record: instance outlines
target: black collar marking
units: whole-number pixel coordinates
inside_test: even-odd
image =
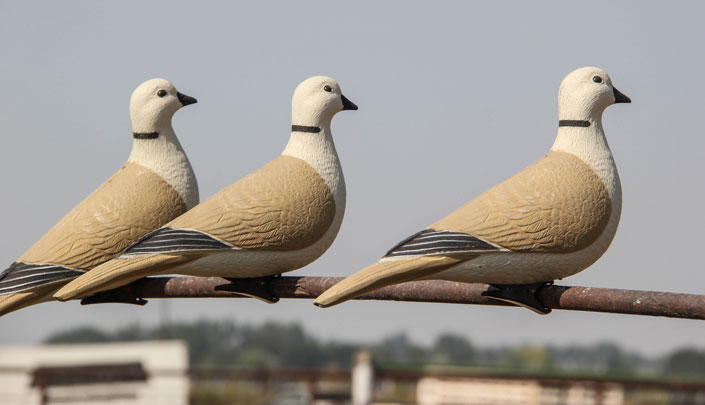
[[[159,133],[158,132],[148,133],[134,133],[133,131],[133,135],[134,139],[156,139],[159,135]]]
[[[301,132],[314,133],[318,133],[322,130],[318,127],[308,126],[292,125],[291,129],[293,133],[294,132]]]
[[[588,127],[591,125],[589,121],[579,120],[559,120],[559,127]]]

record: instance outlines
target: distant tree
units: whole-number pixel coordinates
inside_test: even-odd
[[[615,374],[621,374],[621,375],[634,373],[638,369],[654,372],[657,366],[655,361],[647,359],[637,354],[626,351],[618,345],[608,342],[601,342],[593,346],[587,346],[571,345],[563,347],[547,346],[553,363],[559,368],[565,370],[576,370]]]
[[[144,329],[139,323],[131,323],[123,327],[117,329],[112,335],[112,340],[124,342],[137,341],[141,341],[151,339],[149,332]]]
[[[184,340],[187,344],[189,349],[189,361],[191,365],[208,366],[235,366],[236,350],[240,341],[238,334],[239,330],[233,321],[220,322],[207,320],[201,320],[194,323],[180,323],[169,325],[169,333],[172,338]],[[163,332],[158,328],[147,333],[151,340],[163,336]]]
[[[468,340],[464,337],[459,335],[447,333],[441,335],[437,338],[432,351],[433,360],[444,363],[459,364],[472,364],[476,359],[476,351]]]
[[[44,342],[50,344],[99,343],[109,342],[111,339],[105,332],[93,327],[79,327],[56,333],[48,337]]]
[[[243,331],[242,338],[242,346],[258,348],[271,353],[278,359],[282,365],[292,366],[309,367],[316,366],[320,364],[322,360],[320,347],[316,339],[306,334],[301,326],[297,324],[281,324],[270,322],[258,328],[248,328]]]
[[[691,375],[705,375],[705,351],[690,347],[678,350],[667,356],[664,368],[667,373]]]
[[[237,351],[237,355],[233,364],[237,364],[238,366],[254,368],[270,368],[280,366],[280,359],[274,354],[268,350],[256,347],[246,347]]]
[[[504,365],[512,367],[532,369],[553,369],[555,365],[554,364],[547,348],[542,346],[528,345],[524,345],[509,351],[504,360]]]
[[[604,362],[607,373],[620,374],[627,374],[633,372],[632,362],[633,363],[630,355],[624,352],[617,344],[604,342],[597,345],[594,350],[596,357],[600,359]]]
[[[375,360],[381,362],[387,362],[400,364],[409,363],[419,364],[427,361],[429,357],[429,351],[412,343],[406,333],[400,333],[391,336],[383,340],[382,343],[371,346],[369,349],[372,353]]]
[[[320,365],[328,367],[332,366],[348,368],[352,366],[353,359],[355,354],[362,347],[358,344],[343,343],[333,342],[328,342],[320,345],[321,352],[324,359]]]
[[[185,341],[189,350],[189,361],[192,366],[207,367],[320,367],[329,366],[350,367],[355,351],[363,347],[371,351],[375,362],[382,365],[409,366],[421,366],[430,362],[452,364],[468,364],[491,367],[503,366],[545,370],[580,370],[624,375],[636,372],[664,372],[674,374],[705,375],[705,351],[692,348],[681,349],[664,358],[649,359],[627,351],[612,343],[602,343],[592,346],[575,345],[560,347],[550,345],[544,346],[492,347],[476,348],[465,336],[449,333],[441,334],[430,347],[414,344],[405,332],[392,335],[377,343],[365,345],[352,343],[323,342],[310,335],[300,324],[271,322],[257,326],[236,324],[233,320],[221,321],[202,320],[195,322],[185,322],[155,327],[146,327],[133,323],[110,332],[91,327],[74,328],[51,335],[45,343],[95,343],[162,339],[166,336]]]

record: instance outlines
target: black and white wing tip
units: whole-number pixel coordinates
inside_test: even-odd
[[[44,285],[75,278],[85,273],[84,272],[67,268],[62,266],[42,264],[30,264],[19,262],[15,262],[2,272],[0,279],[0,295],[12,294],[31,290]]]
[[[121,256],[125,256],[147,254],[156,254],[173,253],[187,251],[225,249],[232,249],[233,247],[205,233],[193,230],[173,228],[166,227],[158,229],[146,235],[131,245],[123,252]]]
[[[493,251],[502,251],[499,247],[490,244],[471,235],[459,232],[443,231],[438,231],[431,229],[425,229],[403,240],[387,252],[383,258],[407,256],[449,255],[465,253],[481,253]]]

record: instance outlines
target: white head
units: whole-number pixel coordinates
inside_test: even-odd
[[[132,94],[130,101],[130,114],[132,122],[133,132],[139,134],[159,133],[162,129],[171,127],[171,120],[174,113],[182,107],[190,104],[197,103],[196,99],[185,95],[178,92],[170,82],[164,79],[156,78],[147,81],[141,84]]]
[[[334,79],[324,76],[315,76],[305,80],[295,89],[292,101],[292,124],[296,125],[311,126],[319,126],[330,121],[335,114],[343,110],[357,110],[358,108],[355,104],[349,101],[342,93],[338,84]]]
[[[603,111],[609,106],[616,103],[631,103],[630,99],[615,88],[609,76],[604,70],[594,67],[584,67],[575,70],[566,76],[560,85],[559,96],[559,120],[587,120],[600,121]]]

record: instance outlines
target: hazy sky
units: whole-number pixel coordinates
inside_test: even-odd
[[[345,174],[349,200],[343,224],[335,244],[320,260],[290,275],[345,276],[378,259],[393,244],[424,227],[544,155],[553,143],[557,127],[557,89],[562,78],[575,68],[590,65],[606,69],[616,86],[634,100],[606,110],[603,123],[622,178],[624,200],[621,224],[610,250],[592,267],[560,284],[668,291],[705,294],[705,267],[701,261],[705,224],[703,177],[705,170],[705,97],[704,2],[486,2],[482,3],[342,2],[223,3],[197,2],[4,2],[0,3],[0,108],[1,264],[8,266],[68,211],[110,176],[128,157],[132,142],[128,103],[132,90],[147,78],[164,77],[200,102],[176,113],[173,125],[197,173],[202,200],[273,159],[283,150],[289,135],[291,94],[298,83],[311,75],[326,74],[338,80],[346,96],[360,107],[359,111],[340,113],[333,121],[333,133]],[[321,337],[367,341],[404,330],[416,341],[427,342],[443,331],[458,332],[481,344],[529,342],[567,344],[612,340],[632,348],[659,353],[684,344],[705,346],[705,322],[561,311],[542,317],[518,308],[379,302],[352,302],[323,311],[307,301],[284,300],[273,306],[253,300],[153,300],[145,308],[122,305],[81,306],[76,302],[37,305],[0,318],[0,343],[37,343],[51,332],[77,325],[121,326],[131,322],[155,325],[165,313],[173,320],[191,320],[203,317],[258,323],[273,319],[299,321]]]

